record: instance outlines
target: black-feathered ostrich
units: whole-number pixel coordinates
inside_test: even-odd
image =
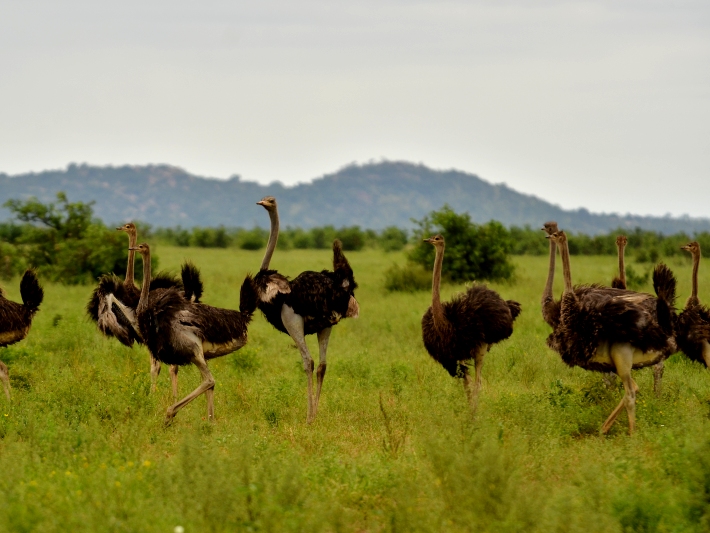
[[[565,283],[561,306],[560,324],[548,339],[548,344],[559,353],[566,364],[592,370],[605,372],[614,371],[622,380],[625,390],[624,397],[602,426],[602,432],[608,432],[622,408],[626,407],[629,420],[629,433],[633,432],[635,425],[635,399],[638,388],[631,375],[631,370],[657,364],[676,350],[673,328],[675,319],[674,306],[676,281],[670,269],[662,264],[657,265],[653,273],[654,287],[659,298],[646,294],[594,286],[580,287],[576,289],[572,286],[567,238],[562,230],[550,236],[556,241],[561,253]]]
[[[697,240],[680,247],[691,254],[693,258],[692,283],[691,294],[687,301],[684,309],[678,317],[676,339],[680,350],[693,360],[704,364],[710,368],[710,309],[700,303],[698,296],[698,274],[701,257],[701,249]]]
[[[33,318],[43,300],[44,292],[34,270],[29,269],[24,272],[20,285],[20,292],[23,303],[21,304],[8,300],[0,288],[0,347],[5,347],[18,342],[26,337],[30,329]],[[8,400],[11,399],[9,373],[7,366],[0,361],[0,378]]]
[[[96,323],[99,330],[108,337],[114,337],[127,347],[132,347],[134,343],[143,344],[138,328],[135,312],[140,296],[140,289],[136,287],[134,280],[135,249],[137,242],[137,229],[134,223],[126,223],[115,230],[126,232],[129,238],[128,261],[125,278],[122,282],[115,274],[102,275],[91,296],[86,309],[89,316]],[[160,272],[151,281],[150,289],[170,288],[183,289],[183,285],[180,280],[169,274]],[[158,377],[161,369],[160,362],[154,359],[151,354],[150,361],[152,391],[156,390]],[[176,368],[171,368],[171,375],[173,394],[177,398]],[[198,292],[195,298],[199,299],[201,282],[198,277],[194,286],[189,289],[193,292]],[[182,277],[190,277],[192,265],[187,264],[183,267],[188,269],[187,275],[184,271]]]
[[[357,286],[352,269],[342,251],[340,240],[333,241],[333,271],[305,271],[291,281],[274,270],[269,270],[270,261],[277,243],[279,226],[278,210],[275,197],[269,196],[256,203],[267,209],[271,222],[271,230],[268,244],[260,270],[254,277],[254,286],[258,295],[258,305],[268,322],[281,332],[289,334],[299,349],[307,376],[308,398],[307,423],[311,423],[315,419],[326,369],[326,357],[331,328],[343,318],[356,318],[359,313],[359,305],[353,294]],[[305,341],[305,335],[317,334],[319,349],[319,364],[317,370],[317,389],[314,397],[313,390],[313,378],[314,362]]]
[[[628,241],[626,236],[620,235],[616,238],[616,243],[618,255],[618,259],[619,275],[613,279],[611,284],[612,288],[621,289],[627,289],[626,278],[624,252]]]
[[[438,362],[454,377],[461,377],[471,409],[475,414],[481,383],[481,373],[484,356],[492,345],[510,337],[513,331],[513,323],[521,310],[520,303],[510,300],[505,301],[494,291],[478,284],[472,286],[464,293],[456,295],[452,300],[443,304],[440,299],[440,286],[445,244],[443,236],[438,234],[424,241],[434,245],[436,252],[432,285],[432,304],[422,318],[422,334],[425,347],[431,356]],[[474,360],[476,377],[472,385],[466,361]]]
[[[174,288],[150,290],[151,268],[150,247],[144,242],[133,249],[141,254],[144,264],[144,278],[136,314],[141,335],[152,356],[159,361],[171,365],[195,364],[202,375],[202,382],[196,389],[180,401],[169,407],[166,413],[166,423],[170,422],[177,412],[197,397],[204,393],[207,398],[207,413],[210,420],[214,420],[214,408],[213,391],[215,383],[207,364],[208,360],[234,352],[247,343],[247,327],[256,308],[256,296],[250,276],[243,281],[240,296],[240,311],[218,308],[186,299],[182,293]]]

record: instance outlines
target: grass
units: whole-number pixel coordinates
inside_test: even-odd
[[[172,531],[180,524],[186,532],[251,531],[708,531],[710,519],[710,377],[707,370],[677,355],[667,360],[663,397],[653,397],[651,370],[634,373],[641,388],[637,410],[638,433],[629,438],[624,415],[606,438],[598,430],[622,395],[620,383],[609,391],[599,374],[568,368],[545,345],[548,328],[541,319],[539,301],[546,273],[546,257],[518,257],[515,285],[493,285],[502,295],[524,304],[513,337],[497,346],[486,356],[478,420],[470,420],[462,386],[429,358],[420,340],[420,318],[429,303],[429,293],[386,293],[383,274],[393,261],[403,264],[403,255],[364,250],[347,254],[357,275],[361,319],[342,321],[331,337],[327,374],[317,422],[306,426],[306,385],[299,354],[288,337],[275,331],[258,315],[250,328],[248,345],[236,353],[214,361],[216,424],[207,423],[203,397],[181,411],[170,428],[163,428],[164,409],[172,402],[167,369],[160,376],[158,394],[151,394],[147,351],[141,347],[131,350],[102,337],[82,313],[91,288],[45,284],[46,299],[26,341],[0,352],[11,370],[14,398],[10,405],[0,395],[0,531]],[[161,266],[176,269],[185,257],[202,267],[208,304],[237,308],[239,286],[246,271],[259,267],[261,252],[160,247]],[[278,251],[272,266],[287,274],[330,267],[329,251]],[[575,282],[608,282],[614,274],[614,258],[572,257]],[[675,259],[681,305],[689,292],[690,262]],[[193,390],[200,378],[194,368],[184,368],[180,374],[180,394]],[[710,302],[710,276],[701,270],[701,298]],[[18,300],[18,279],[4,285],[10,297]],[[463,287],[446,286],[446,298]],[[314,355],[317,351],[314,337],[308,339]]]

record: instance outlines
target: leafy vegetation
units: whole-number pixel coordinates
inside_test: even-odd
[[[710,525],[710,385],[706,369],[675,354],[666,362],[662,397],[652,394],[652,369],[633,371],[641,390],[637,398],[637,434],[628,438],[625,416],[621,416],[608,437],[599,436],[599,427],[624,393],[619,382],[607,389],[600,374],[566,367],[544,344],[549,328],[542,322],[538,306],[548,264],[545,256],[513,256],[518,283],[490,286],[524,305],[512,337],[486,354],[478,417],[472,421],[460,381],[450,378],[426,353],[421,343],[420,318],[431,301],[429,293],[387,293],[381,285],[385,270],[393,263],[406,264],[405,253],[367,249],[347,254],[359,283],[360,319],[342,321],[333,331],[318,419],[309,427],[305,422],[306,385],[300,357],[288,336],[278,333],[257,313],[249,331],[249,344],[235,354],[209,361],[214,376],[216,424],[207,423],[203,397],[184,408],[168,429],[162,423],[165,410],[172,402],[168,372],[161,373],[156,394],[151,394],[147,352],[141,346],[131,350],[99,334],[82,310],[92,288],[44,281],[46,297],[27,340],[2,351],[0,358],[9,364],[14,397],[11,404],[0,393],[0,531],[172,531],[179,525],[186,531],[461,532],[552,532],[706,531]],[[206,303],[237,309],[241,279],[261,263],[261,251],[203,248],[161,247],[162,264],[174,270],[187,258],[203,269]],[[293,250],[276,252],[272,265],[286,275],[330,267],[330,250]],[[572,257],[575,283],[609,282],[617,266],[612,256]],[[681,300],[690,290],[690,264],[679,257],[666,257],[678,277]],[[180,371],[180,392],[184,395],[199,384],[199,372],[188,366]],[[700,269],[700,300],[710,302],[710,270]],[[19,300],[18,277],[3,285],[10,298]],[[442,287],[444,300],[465,287],[452,284]],[[307,340],[314,354],[318,353],[315,337]],[[561,294],[561,276],[556,276],[555,294]]]
[[[125,274],[127,241],[125,234],[108,228],[99,220],[93,217],[92,203],[70,202],[65,194],[60,191],[56,202],[42,203],[33,197],[25,201],[14,199],[5,203],[5,207],[14,215],[15,221],[2,226],[1,232],[6,243],[0,247],[0,273],[6,278],[28,266],[36,267],[44,279],[71,284],[90,283],[103,273]]]
[[[440,232],[446,240],[446,247],[442,272],[447,279],[457,282],[476,280],[510,280],[514,273],[514,266],[507,257],[512,247],[509,233],[500,223],[493,221],[481,225],[473,223],[467,213],[457,214],[450,207],[445,206],[440,210],[434,211],[416,223],[418,227],[414,232],[415,245],[408,255],[411,262],[418,264],[429,270],[433,268],[435,253],[434,247],[422,240]]]

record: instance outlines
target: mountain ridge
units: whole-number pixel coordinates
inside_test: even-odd
[[[237,174],[226,180],[196,176],[171,165],[144,165],[98,166],[71,164],[64,170],[53,170],[10,176],[0,172],[0,205],[10,198],[26,199],[33,195],[44,202],[54,200],[57,191],[65,191],[71,201],[95,201],[95,215],[108,224],[131,219],[144,221],[157,226],[196,226],[267,227],[269,218],[254,203],[267,194],[278,198],[283,225],[304,228],[327,225],[339,227],[357,225],[366,228],[380,229],[387,226],[412,227],[411,218],[420,219],[428,213],[447,204],[459,212],[468,212],[474,221],[480,223],[495,219],[507,226],[528,224],[535,228],[547,220],[556,220],[560,226],[570,231],[597,234],[620,228],[631,230],[636,227],[666,233],[710,231],[710,218],[662,217],[592,213],[586,209],[565,210],[534,195],[517,192],[505,184],[492,184],[475,175],[456,170],[433,170],[423,165],[397,161],[384,161],[376,163],[352,164],[307,182],[288,187],[277,181],[267,185],[242,180]],[[0,212],[0,219],[8,219],[10,214],[4,207]]]

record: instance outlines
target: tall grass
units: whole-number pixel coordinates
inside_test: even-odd
[[[621,387],[606,389],[599,374],[568,368],[544,345],[548,331],[538,308],[548,261],[543,257],[516,257],[517,283],[491,286],[524,305],[513,338],[493,348],[486,358],[477,420],[471,421],[462,386],[428,358],[420,339],[420,318],[429,303],[429,293],[387,293],[383,274],[393,261],[404,263],[403,255],[370,250],[348,254],[358,280],[362,318],[340,322],[331,338],[326,378],[317,421],[306,426],[306,387],[300,357],[291,340],[256,316],[246,348],[210,363],[216,381],[215,398],[216,424],[208,423],[202,397],[180,412],[171,427],[162,427],[165,408],[172,402],[167,371],[160,375],[158,394],[151,394],[147,352],[141,347],[131,350],[100,336],[82,312],[91,288],[45,284],[47,298],[26,341],[0,352],[12,371],[13,403],[0,399],[0,531],[172,531],[178,524],[188,531],[706,531],[710,525],[710,379],[709,371],[677,355],[667,361],[662,398],[654,398],[650,370],[638,371],[638,432],[630,439],[623,415],[608,437],[599,436],[600,425],[622,395]],[[162,266],[176,270],[184,257],[203,268],[206,303],[237,309],[240,280],[260,264],[260,251],[160,247]],[[277,251],[272,265],[287,275],[330,267],[329,250]],[[609,282],[617,263],[609,257],[573,257],[575,282]],[[689,293],[690,264],[676,257],[670,261],[679,278],[680,302]],[[180,371],[180,392],[187,393],[199,383],[199,374],[190,367]],[[710,302],[710,275],[701,269],[701,298]],[[18,299],[18,278],[4,285],[10,297]],[[444,286],[445,299],[463,286]],[[315,339],[308,339],[314,355],[317,351]]]

